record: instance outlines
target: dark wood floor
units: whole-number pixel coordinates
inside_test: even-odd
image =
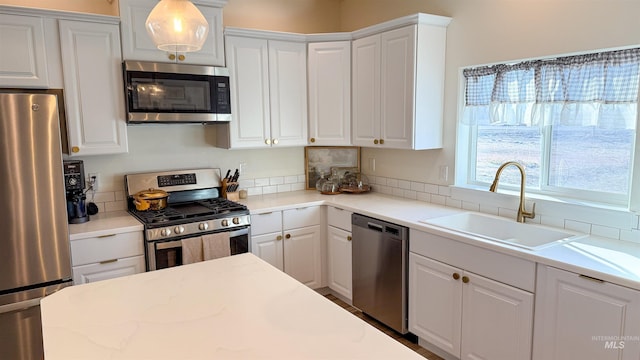
[[[423,348],[418,345],[411,335],[406,337],[389,328],[385,325],[366,315],[357,309],[341,300],[332,294],[327,294],[325,297],[348,311],[354,315],[362,319],[404,345],[411,349],[425,358],[429,360],[443,360],[442,358]]]

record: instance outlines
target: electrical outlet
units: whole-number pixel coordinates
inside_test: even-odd
[[[100,180],[99,182],[100,174],[98,173],[89,173],[88,175],[87,184],[88,182],[87,187],[94,191],[97,191],[99,186]]]
[[[245,162],[241,163],[240,162],[238,169],[239,169],[239,173],[240,175],[244,174],[244,173],[247,169],[248,168],[247,163],[243,163]]]
[[[369,170],[370,168],[371,172],[375,172],[376,170],[376,159],[374,158],[369,158]]]
[[[443,165],[439,166],[439,180],[442,181],[448,181],[448,174],[449,170],[447,165]]]

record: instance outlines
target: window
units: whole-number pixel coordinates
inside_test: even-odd
[[[459,135],[459,161],[466,162],[466,184],[488,186],[493,180],[497,168],[506,161],[516,160],[526,167],[527,191],[618,204],[628,204],[631,191],[636,136],[638,89],[640,69],[640,49],[621,50],[549,59],[526,61],[514,64],[502,64],[464,69],[464,97]],[[519,172],[512,168],[507,168],[501,178],[501,186],[520,186]]]

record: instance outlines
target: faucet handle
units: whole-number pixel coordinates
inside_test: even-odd
[[[533,211],[529,212],[524,211],[523,213],[523,217],[532,219],[535,218],[535,209],[536,205],[535,201],[532,205],[532,210]]]

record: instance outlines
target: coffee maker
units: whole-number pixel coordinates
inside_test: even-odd
[[[89,221],[89,214],[87,213],[86,200],[86,195],[84,191],[85,185],[84,165],[82,160],[65,160],[63,163],[63,169],[65,185],[68,223],[73,224],[83,223]]]

